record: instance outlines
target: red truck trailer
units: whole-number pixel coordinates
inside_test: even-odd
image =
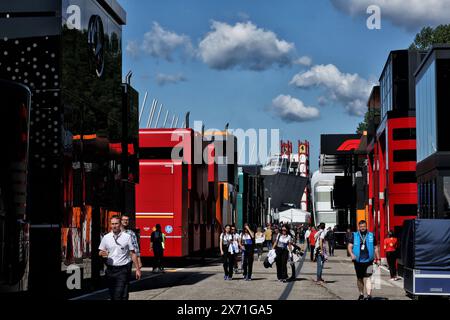
[[[150,239],[156,225],[160,224],[166,236],[165,257],[183,257],[197,253],[202,253],[217,246],[215,239],[216,235],[221,228],[217,223],[216,216],[216,198],[218,193],[217,166],[214,160],[214,145],[209,141],[204,139],[203,133],[196,132],[192,129],[140,129],[140,183],[136,189],[136,225],[140,233],[141,255],[145,257],[152,257],[153,253],[150,249]]]

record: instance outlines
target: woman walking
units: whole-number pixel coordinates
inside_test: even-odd
[[[252,281],[252,271],[254,258],[255,240],[255,235],[253,231],[249,227],[248,223],[245,223],[242,235],[240,238],[240,244],[243,251],[243,262],[242,266],[243,272],[243,276],[246,281]]]
[[[265,241],[265,235],[262,231],[262,227],[258,227],[255,235],[256,249],[257,249],[258,261],[262,260],[261,259],[262,254],[263,250],[263,246]]]
[[[397,258],[396,253],[398,245],[398,241],[393,232],[391,230],[388,234],[388,239],[387,237],[384,241],[384,247],[386,254],[387,259],[391,278],[391,280],[395,281],[398,280],[397,273],[397,267],[396,262]]]
[[[165,243],[165,234],[162,232],[160,224],[157,224],[154,231],[151,234],[151,250],[153,250],[154,254],[155,261],[154,262],[153,272],[159,271],[165,273],[162,261],[164,255]]]
[[[240,235],[237,230],[234,224],[231,227],[232,243],[232,244],[234,251],[234,273],[237,274],[239,273],[239,260],[241,263],[241,271],[242,269],[242,255],[243,254],[239,255],[240,251]]]
[[[278,234],[273,247],[276,251],[277,256],[276,257],[277,277],[279,282],[287,282],[288,277],[287,272],[287,266],[289,255],[289,250],[292,250],[292,238],[289,233],[286,225],[283,225],[281,229],[281,234]]]
[[[223,260],[224,276],[224,280],[232,280],[233,275],[234,259],[234,255],[233,236],[231,233],[231,225],[226,225],[223,232],[220,236],[220,250]]]

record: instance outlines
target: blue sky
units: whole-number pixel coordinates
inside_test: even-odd
[[[313,170],[317,169],[321,133],[354,133],[360,120],[371,85],[377,81],[390,50],[407,48],[424,23],[419,10],[411,12],[411,20],[405,20],[394,6],[382,8],[382,30],[369,30],[366,25],[366,6],[361,7],[361,2],[334,0],[285,0],[281,3],[268,0],[198,0],[194,1],[176,0],[119,0],[129,16],[123,35],[124,59],[123,72],[134,71],[133,86],[139,91],[141,100],[145,91],[149,91],[149,103],[156,97],[168,110],[182,119],[187,111],[191,111],[191,120],[202,120],[208,128],[223,128],[228,121],[231,128],[281,129],[281,138],[294,141],[308,139],[312,146],[310,162]],[[294,63],[301,57],[310,57],[310,63]],[[439,22],[440,17],[435,17],[430,23]]]

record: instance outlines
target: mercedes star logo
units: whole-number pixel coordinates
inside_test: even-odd
[[[104,68],[104,31],[103,24],[101,18],[97,15],[93,15],[90,19],[88,27],[88,42],[89,48],[94,64],[97,76],[100,77],[102,76]]]

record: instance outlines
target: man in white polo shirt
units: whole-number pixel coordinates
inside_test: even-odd
[[[104,236],[99,247],[99,255],[104,258],[106,258],[107,270],[106,272],[109,289],[111,297],[111,300],[128,300],[128,288],[129,284],[128,271],[128,266],[131,261],[132,260],[136,268],[136,279],[141,279],[141,272],[140,268],[132,241],[131,236],[121,230],[121,219],[118,215],[111,218],[111,223],[112,231]]]

